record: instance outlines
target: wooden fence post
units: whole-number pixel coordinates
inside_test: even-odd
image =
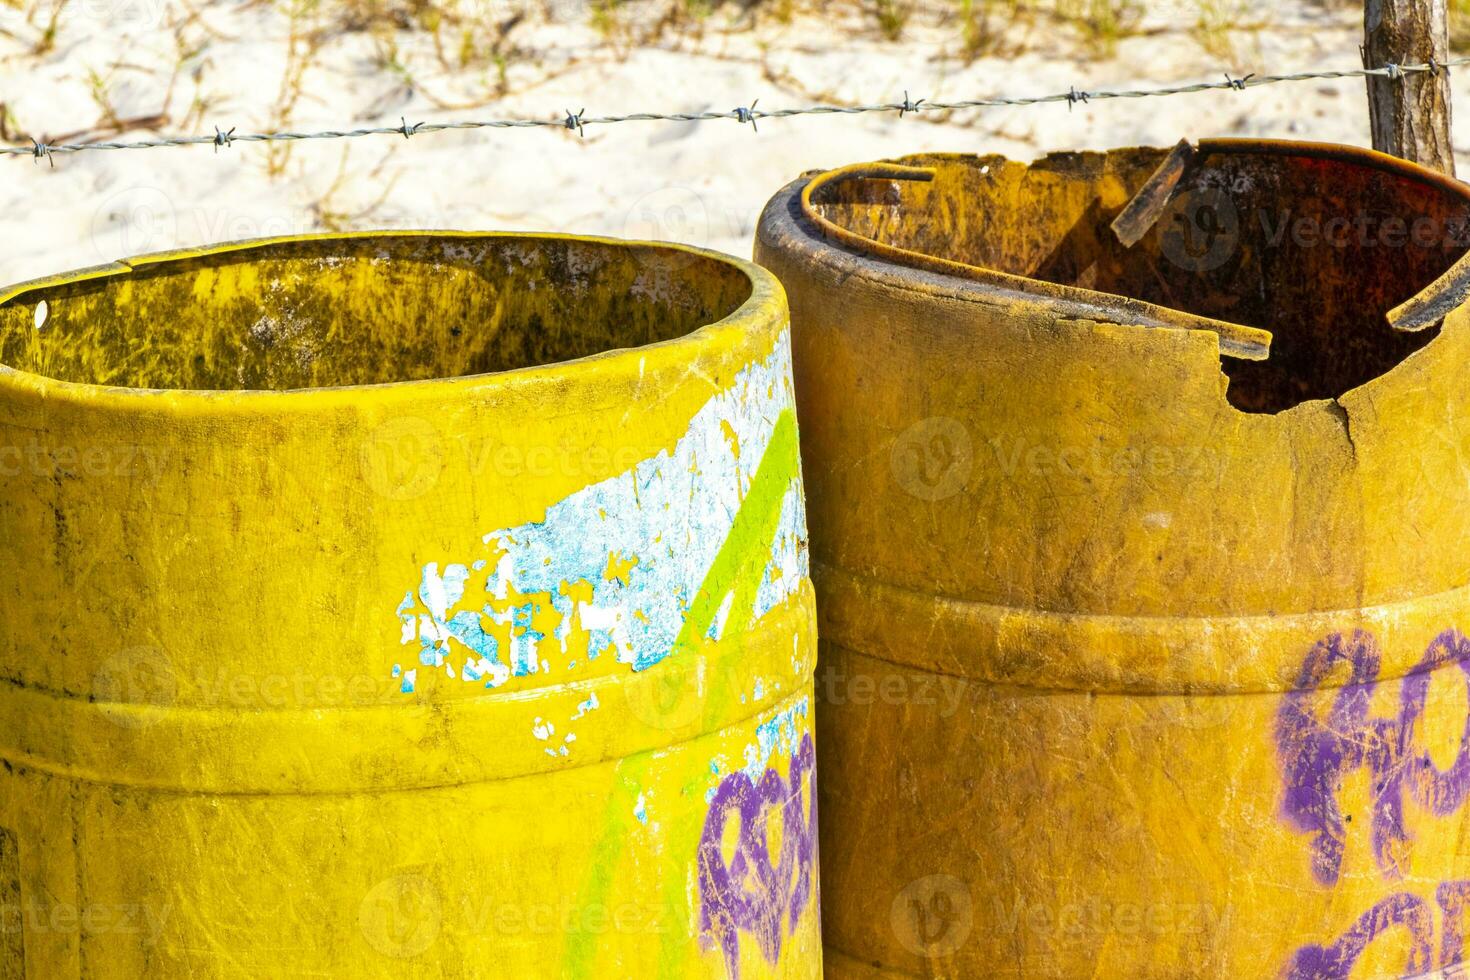
[[[1432,72],[1415,72],[1396,77],[1368,76],[1367,85],[1373,148],[1445,173],[1454,174],[1448,68]],[[1391,64],[1444,64],[1448,59],[1447,0],[1365,0],[1363,56],[1365,67],[1376,68]]]

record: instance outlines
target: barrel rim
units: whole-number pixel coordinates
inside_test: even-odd
[[[1175,311],[1108,293],[1077,289],[1069,292],[1050,289],[1046,281],[1005,274],[983,267],[938,261],[914,251],[864,239],[859,235],[831,236],[806,213],[807,187],[817,179],[846,170],[898,167],[912,169],[922,160],[1013,159],[1001,153],[916,152],[869,163],[806,171],[776,192],[766,205],[757,230],[757,248],[775,251],[797,247],[810,259],[847,275],[856,275],[885,288],[922,291],[969,303],[1024,301],[1055,311],[1059,316],[1146,329],[1160,329],[1179,335],[1182,342],[1207,342],[1218,357],[1241,356],[1222,335],[1200,324],[1173,322]],[[1372,149],[1330,142],[1220,137],[1197,140],[1197,152],[1245,153],[1337,159],[1419,181],[1470,200],[1470,184]],[[1410,332],[1449,326],[1451,318],[1470,309],[1470,253],[1468,249],[1450,268],[1399,305],[1385,312],[1385,319],[1394,330]],[[1309,406],[1336,403],[1388,381],[1439,340],[1438,336],[1377,376],[1333,398],[1311,399],[1269,415],[1284,418]],[[1061,151],[1038,155],[1031,164],[1053,156],[1100,155],[1139,147],[1115,147],[1108,150]],[[1097,300],[1128,301],[1112,311]]]
[[[316,233],[270,236],[143,254],[0,287],[0,308],[46,289],[97,279],[126,276],[141,267],[153,267],[163,263],[306,242],[343,242],[367,239],[502,239],[532,241],[564,241],[628,248],[653,248],[718,261],[743,274],[751,287],[750,295],[725,317],[701,325],[677,337],[635,347],[612,348],[588,355],[487,373],[413,380],[287,389],[223,389],[134,387],[62,380],[0,363],[0,391],[73,401],[118,406],[130,404],[139,396],[165,396],[221,410],[241,406],[263,407],[279,402],[301,407],[308,402],[370,392],[447,394],[499,384],[531,381],[569,367],[625,360],[627,369],[637,373],[640,359],[650,352],[687,349],[694,354],[720,334],[773,332],[783,324],[786,307],[785,291],[772,273],[751,261],[711,249],[674,242],[551,232],[414,229]]]

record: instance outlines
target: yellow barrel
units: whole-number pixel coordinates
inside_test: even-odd
[[[273,977],[816,977],[820,972],[811,697],[815,644],[784,293],[771,276],[749,264],[689,248],[559,236],[415,233],[273,240],[137,259],[18,286],[0,294],[0,907],[0,978]]]
[[[1462,960],[1470,906],[1470,719],[1470,383],[1470,187],[1369,151],[1310,144],[1213,140],[1196,146],[1050,155],[1028,167],[996,156],[921,156],[806,176],[783,189],[763,213],[756,256],[789,290],[822,643],[817,682],[827,977],[1355,978],[1417,974]]]

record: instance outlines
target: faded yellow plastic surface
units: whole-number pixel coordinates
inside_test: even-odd
[[[1125,249],[1109,226],[1165,159],[1162,149],[1052,155],[1028,167],[996,157],[915,157],[814,181],[810,175],[784,188],[764,212],[755,257],[783,281],[790,298],[822,641],[817,683],[827,977],[1359,978],[1418,974],[1462,960],[1470,884],[1465,801],[1470,788],[1470,547],[1470,328],[1462,298],[1470,188],[1366,151],[1305,145],[1221,141],[1203,144],[1143,240]],[[1340,215],[1370,218],[1368,237],[1328,221]],[[1210,321],[1232,323],[1228,351]],[[1416,217],[1433,227],[1412,241]]]
[[[810,700],[815,642],[783,292],[754,266],[692,249],[562,237],[427,233],[284,240],[148,258],[14,288],[0,298],[0,899],[0,977],[814,977],[820,974]]]

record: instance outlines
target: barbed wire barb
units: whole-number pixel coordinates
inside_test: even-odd
[[[760,99],[751,100],[750,106],[738,107],[734,110],[736,121],[741,124],[749,123],[752,127],[753,131],[758,132],[756,107]]]
[[[585,137],[584,126],[639,122],[696,122],[731,119],[756,128],[757,120],[813,116],[897,112],[900,117],[923,110],[954,111],[999,107],[1026,107],[1065,101],[1070,109],[1080,102],[1174,96],[1222,90],[1242,91],[1272,84],[1380,76],[1398,80],[1409,74],[1423,72],[1438,74],[1470,63],[1470,56],[1443,61],[1431,60],[1423,64],[1308,71],[1270,75],[1249,74],[1237,79],[1225,74],[1223,81],[1210,81],[1148,89],[1101,89],[1084,91],[1072,86],[1064,92],[1033,96],[1001,96],[954,101],[913,100],[905,89],[903,101],[846,106],[816,105],[757,111],[755,103],[726,112],[644,112],[588,118],[585,108],[575,113],[564,109],[562,117],[476,120],[472,119],[409,123],[401,116],[400,125],[302,132],[237,133],[236,126],[224,131],[216,125],[213,135],[171,136],[137,140],[49,144],[28,136],[28,144],[0,146],[0,156],[30,156],[38,163],[43,157],[55,167],[54,155],[91,151],[147,149],[212,144],[216,151],[235,142],[280,142],[349,139],[385,135],[410,136],[455,130],[557,128],[572,130]]]

